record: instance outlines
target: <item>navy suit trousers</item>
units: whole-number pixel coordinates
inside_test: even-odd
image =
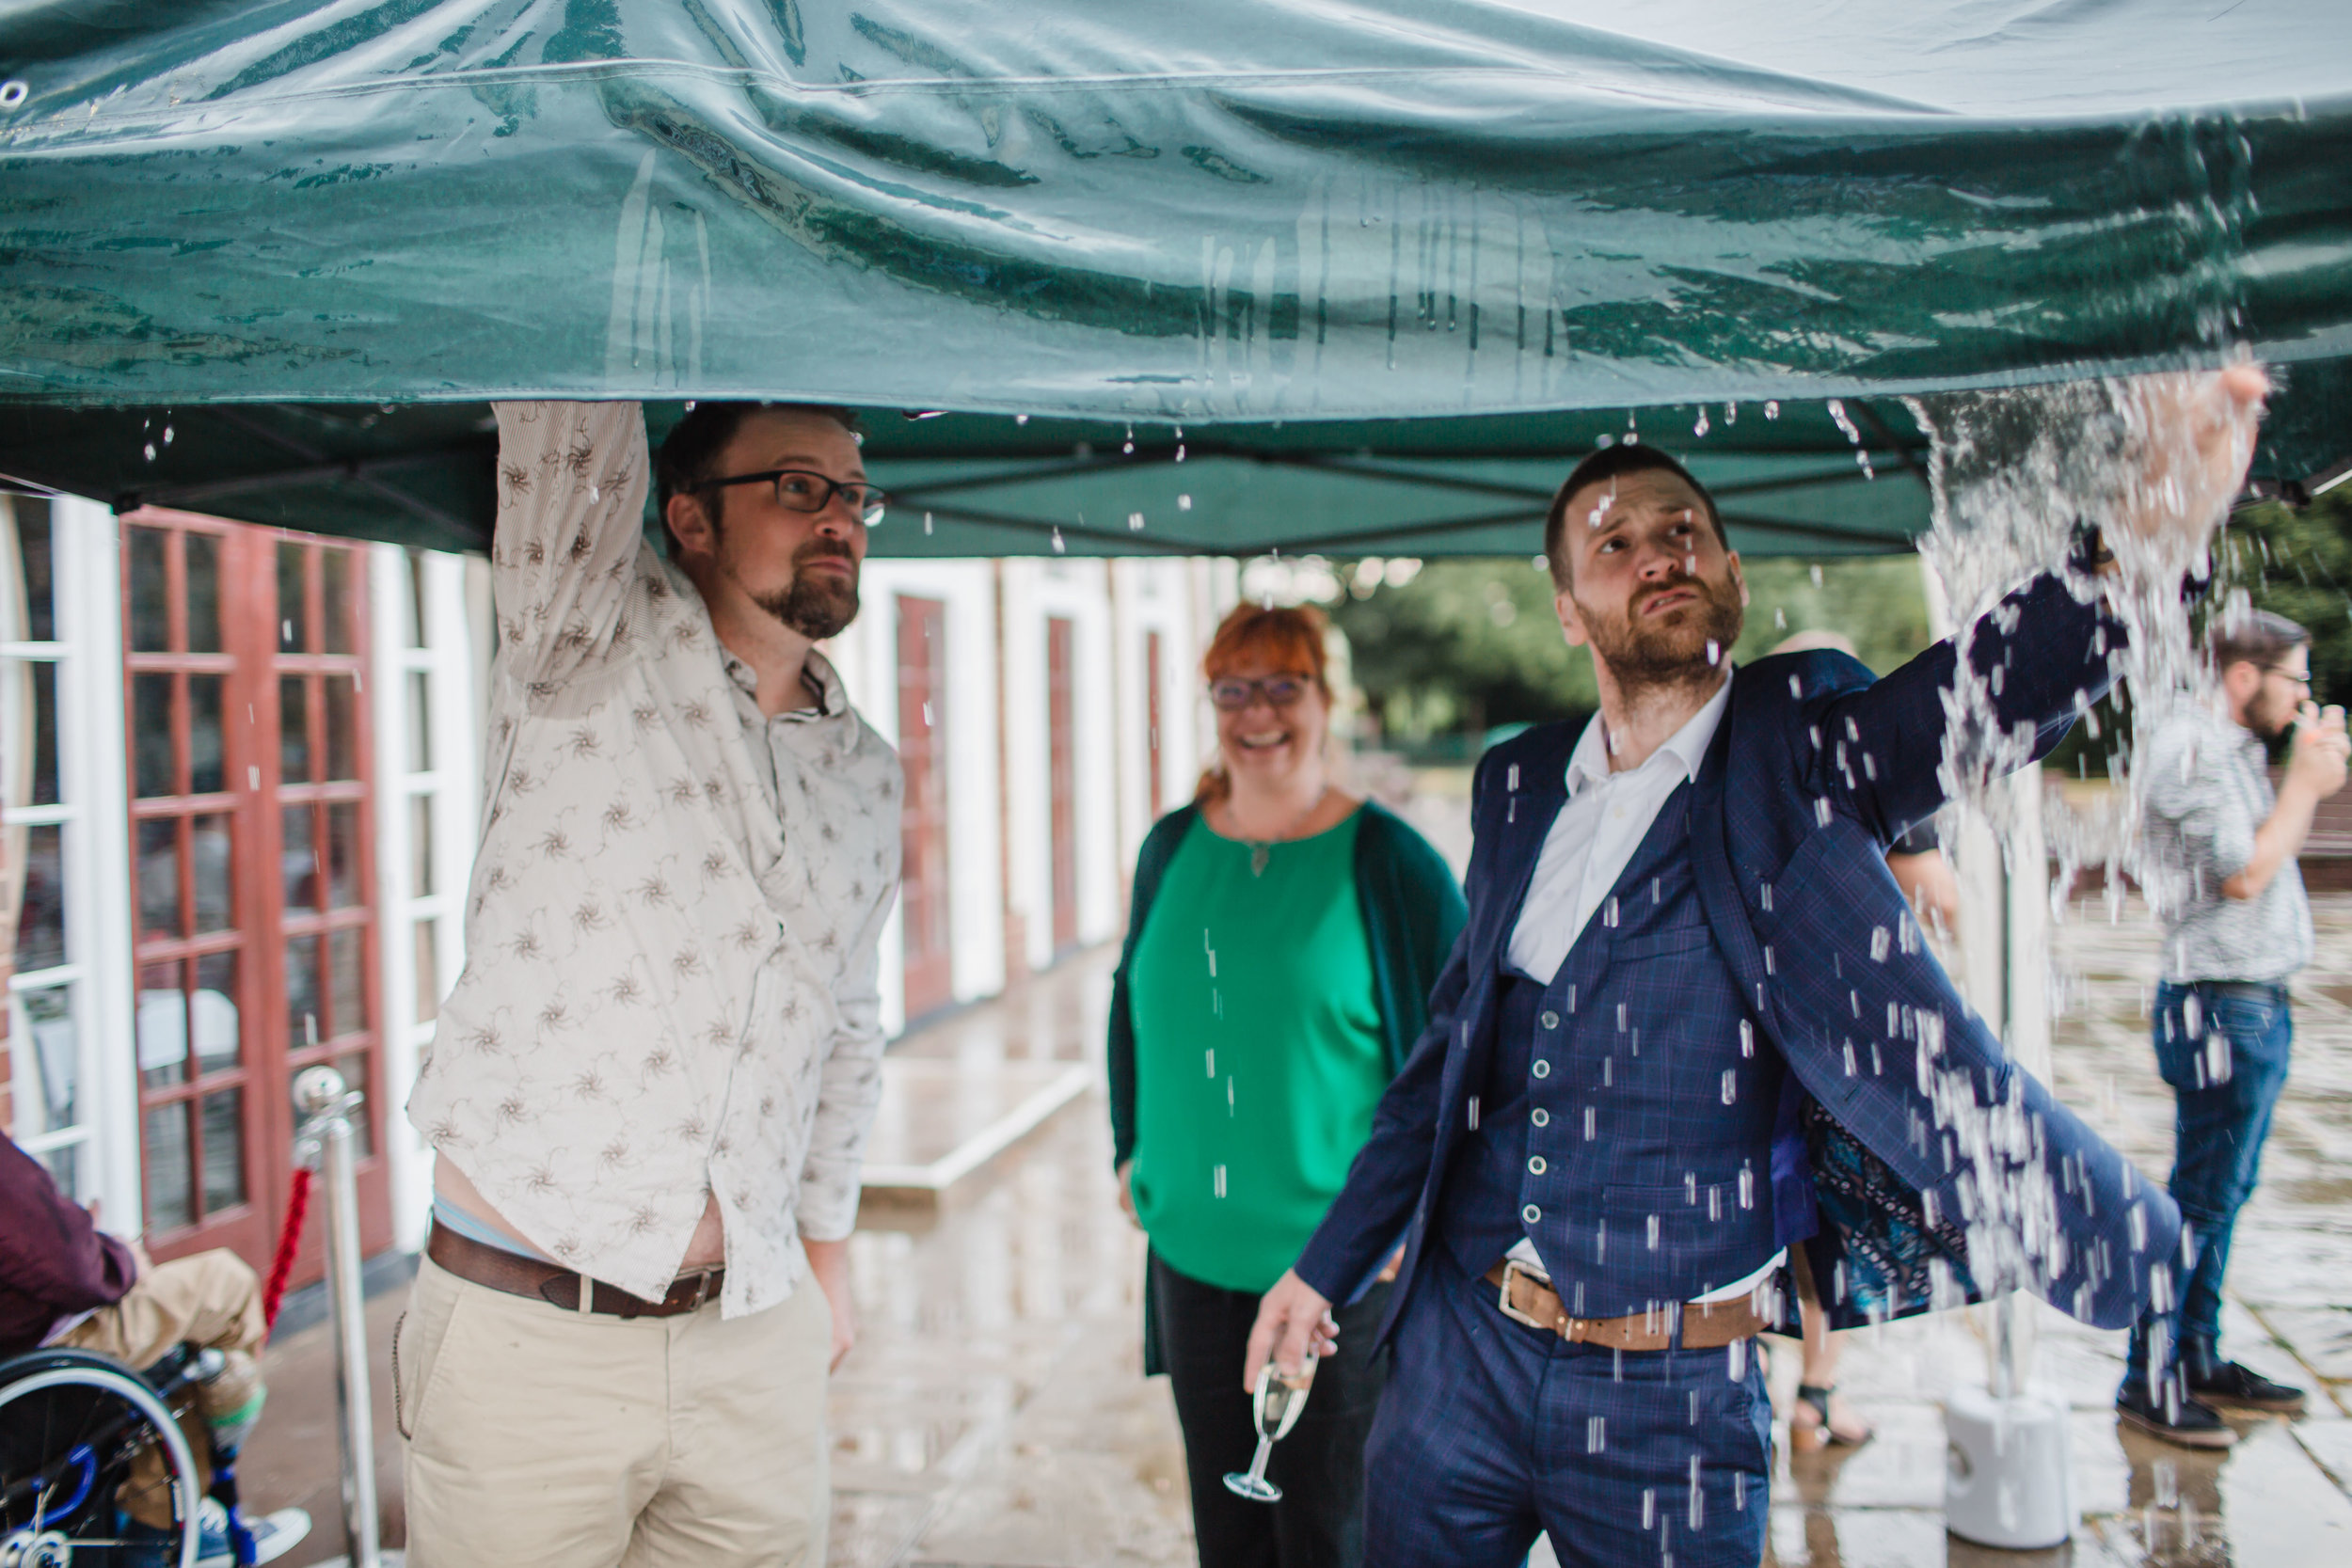
[[[1434,1247],[1393,1334],[1394,1361],[1366,1450],[1366,1567],[1517,1568],[1543,1529],[1565,1568],[1754,1568],[1762,1559],[1767,1521],[1771,1405],[1753,1339],[1721,1349],[1628,1354],[1572,1344],[1502,1316],[1493,1288],[1467,1276],[1444,1247]]]

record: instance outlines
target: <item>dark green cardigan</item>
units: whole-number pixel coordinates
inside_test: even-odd
[[[1391,812],[1368,800],[1361,809],[1355,848],[1355,876],[1367,939],[1390,1073],[1395,1075],[1427,1023],[1429,993],[1467,919],[1467,900],[1450,867],[1422,835]],[[1200,815],[1198,805],[1186,805],[1161,818],[1147,837],[1139,853],[1121,958],[1115,974],[1108,1029],[1107,1069],[1115,1168],[1131,1158],[1136,1139],[1136,1074],[1130,979],[1136,943],[1167,868]],[[1164,1371],[1156,1341],[1155,1315],[1147,1288],[1145,1299],[1145,1369],[1148,1375]]]

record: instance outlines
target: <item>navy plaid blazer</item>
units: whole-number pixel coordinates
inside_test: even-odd
[[[1940,769],[1960,640],[1947,640],[1882,680],[1848,656],[1820,651],[1764,659],[1736,672],[1730,704],[1692,788],[1690,840],[1697,885],[1718,952],[1739,980],[1746,1018],[1779,1050],[1790,1071],[1772,1157],[1775,1235],[1781,1244],[1804,1243],[1836,1325],[1903,1316],[2025,1287],[2095,1327],[2131,1324],[2180,1247],[2180,1217],[2171,1200],[2005,1054],[1923,943],[1883,857],[1889,843],[1945,803]],[[1494,1046],[1500,952],[1517,920],[1543,841],[1563,802],[1572,726],[1536,728],[1487,752],[1474,777],[1469,922],[1433,991],[1429,1024],[1378,1107],[1372,1134],[1296,1271],[1327,1298],[1352,1300],[1403,1235],[1407,1248],[1383,1338],[1418,1285],[1445,1181]],[[1995,689],[1991,702],[2005,735],[2028,726],[2038,758],[2110,684],[2122,625],[2052,574],[2023,587],[1969,629],[1966,657]]]

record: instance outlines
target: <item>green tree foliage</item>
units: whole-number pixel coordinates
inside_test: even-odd
[[[1423,749],[1444,736],[1474,738],[1493,725],[1587,716],[1598,704],[1589,653],[1566,646],[1555,612],[1550,578],[1535,560],[1521,558],[1433,561],[1403,585],[1371,585],[1372,575],[1343,568],[1342,580],[1365,583],[1333,608],[1333,621],[1349,640],[1355,677],[1390,744]],[[1928,644],[1927,610],[1917,560],[1905,556],[1757,560],[1745,564],[1753,599],[1734,657],[1752,661],[1800,630],[1834,630],[1852,640],[1863,661],[1883,673]]]
[[[2314,696],[2324,704],[2352,705],[2352,485],[2335,489],[2300,510],[2271,502],[2249,509],[2233,518],[2217,548],[2220,594],[2233,587],[2243,588],[2255,607],[2283,615],[2311,630]]]

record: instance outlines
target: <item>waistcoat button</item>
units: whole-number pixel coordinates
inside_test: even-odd
[[[1537,1206],[1531,1204],[1524,1207],[1521,1212],[1521,1215],[1524,1222],[1529,1225],[1534,1225],[1539,1222],[1541,1215],[1541,1211]]]
[[[1531,1114],[1531,1120],[1534,1125],[1539,1127],[1547,1126],[1550,1118],[1547,1110],[1541,1107],[1535,1107]]]
[[[1541,1059],[1535,1059],[1531,1069],[1534,1076],[1539,1079],[1547,1077],[1550,1069],[1548,1061]]]
[[[1548,1030],[1555,1030],[1559,1027],[1561,1021],[1560,1015],[1556,1011],[1547,1010],[1541,1014],[1540,1021],[1542,1027]]]
[[[1533,1156],[1528,1163],[1528,1168],[1531,1173],[1538,1175],[1543,1174],[1547,1167],[1546,1161],[1540,1156]]]

